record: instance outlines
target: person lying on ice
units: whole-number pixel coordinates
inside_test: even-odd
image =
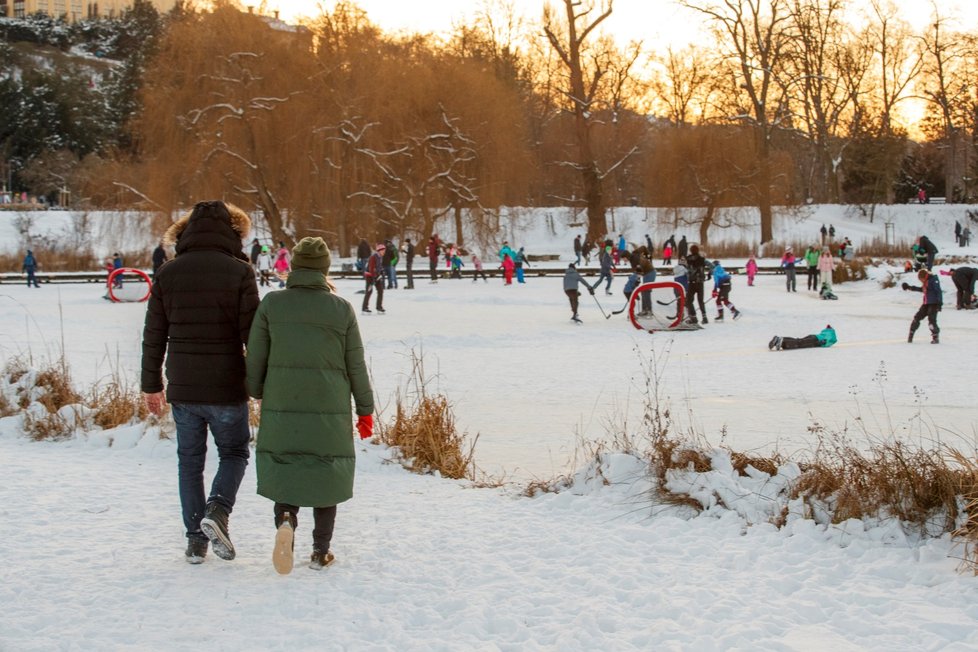
[[[811,334],[801,338],[774,336],[769,343],[769,350],[786,350],[806,348],[826,348],[831,346],[837,342],[837,338],[835,330],[829,324],[824,329],[817,334]]]

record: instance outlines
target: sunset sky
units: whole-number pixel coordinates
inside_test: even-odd
[[[699,16],[679,7],[677,2],[670,0],[615,0],[613,14],[602,25],[620,41],[642,40],[651,48],[656,43],[683,45],[697,39],[697,27],[704,22]],[[438,32],[450,30],[452,21],[467,20],[483,6],[483,0],[358,0],[357,4],[365,10],[371,20],[387,31]],[[268,11],[279,10],[282,18],[292,21],[300,16],[317,14],[321,4],[331,10],[334,0],[266,0]],[[974,27],[978,21],[978,3],[959,0],[939,0],[938,4],[943,14],[960,16],[962,27]],[[917,26],[930,18],[932,4],[930,0],[899,0],[897,4],[906,19]],[[511,0],[514,7],[530,20],[537,20],[541,15],[545,0]]]

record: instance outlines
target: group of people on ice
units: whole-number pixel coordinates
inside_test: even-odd
[[[687,321],[690,325],[708,324],[704,296],[704,285],[710,277],[713,281],[712,299],[716,300],[717,312],[715,321],[724,320],[724,308],[729,309],[734,320],[742,315],[730,300],[731,277],[718,260],[710,262],[701,254],[698,245],[693,244],[686,255],[679,257],[673,268],[673,280],[681,285],[686,295]],[[643,285],[655,282],[657,274],[653,260],[653,251],[646,245],[641,245],[630,252],[617,248],[619,263],[626,260],[631,269],[623,289],[627,301],[631,300],[632,295],[637,288],[640,292],[640,309],[636,316],[645,317],[653,315],[653,309],[650,289],[642,289]],[[570,263],[564,274],[563,289],[568,298],[572,313],[572,321],[581,322],[578,313],[580,292],[577,287],[582,284],[592,296],[601,283],[605,283],[605,295],[612,295],[611,284],[617,265],[613,255],[616,249],[611,239],[605,241],[600,256],[600,267],[598,279],[592,284],[587,283],[577,269],[577,261]],[[700,311],[698,318],[696,309],[698,304]]]
[[[807,272],[807,290],[812,291],[819,291],[820,298],[834,300],[838,298],[832,291],[832,275],[836,266],[830,247],[826,245],[819,250],[819,246],[809,246],[801,257],[795,257],[791,246],[786,247],[780,263],[785,275],[787,292],[797,292],[797,282],[796,277],[797,267],[804,265]],[[750,272],[748,272],[751,286],[753,280]]]

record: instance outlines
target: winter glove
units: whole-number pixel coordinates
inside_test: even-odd
[[[369,438],[373,435],[373,422],[372,415],[359,415],[356,426],[361,440]]]
[[[589,294],[593,296],[595,292],[595,290],[593,287],[589,287],[588,290]]]
[[[907,282],[903,282],[901,286],[903,288],[901,289],[905,291],[909,290],[910,287],[908,283]]]
[[[712,293],[712,297],[715,298],[717,298],[719,293],[717,289],[713,289]]]
[[[145,394],[143,395],[145,404],[150,413],[156,416],[161,416],[164,410],[166,403],[165,395],[162,391],[157,393]]]

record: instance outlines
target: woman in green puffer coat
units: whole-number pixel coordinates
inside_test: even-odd
[[[247,351],[247,385],[250,396],[261,400],[261,420],[257,436],[256,463],[259,494],[274,501],[276,536],[273,562],[277,571],[284,574],[292,571],[294,534],[300,505],[314,508],[313,548],[310,568],[320,569],[334,560],[329,548],[336,516],[336,505],[352,497],[355,463],[350,395],[358,416],[357,428],[362,439],[372,436],[373,395],[364,359],[363,345],[353,307],[337,295],[327,276],[331,257],[323,238],[303,238],[293,250],[292,267],[285,290],[267,294],[259,305],[250,332]]]

